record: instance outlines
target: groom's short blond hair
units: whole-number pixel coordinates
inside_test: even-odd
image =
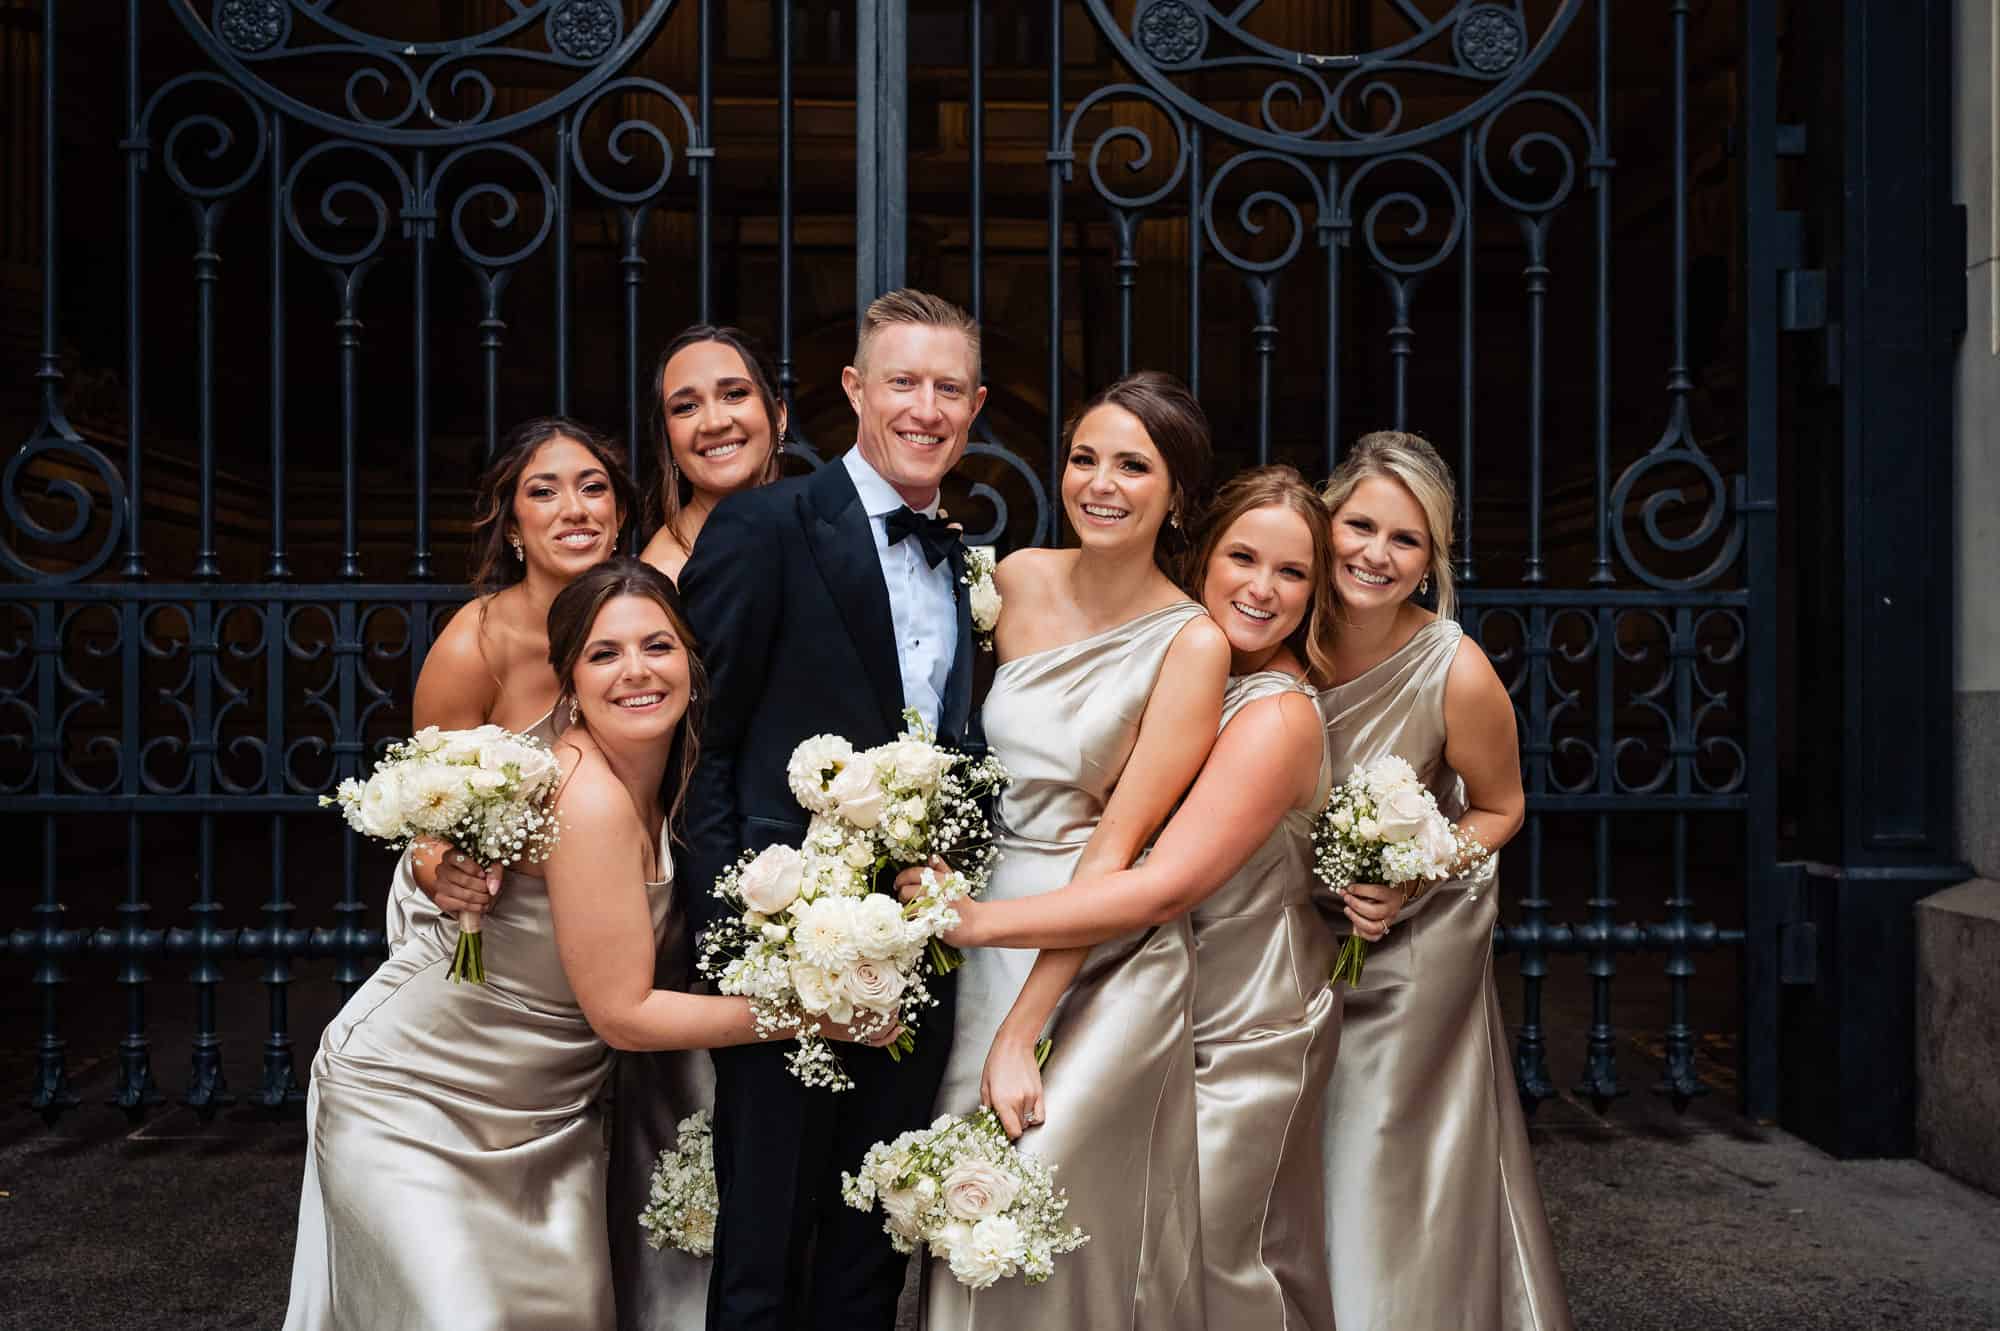
[[[978,324],[966,310],[942,297],[913,288],[900,288],[881,295],[870,303],[861,317],[852,365],[858,371],[865,372],[867,356],[874,338],[883,329],[891,325],[908,324],[938,327],[958,331],[965,337],[970,352],[972,379],[976,385],[980,377],[980,333]]]

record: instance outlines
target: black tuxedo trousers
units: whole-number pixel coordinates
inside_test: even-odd
[[[865,512],[845,467],[835,462],[808,476],[729,497],[709,517],[683,574],[681,588],[709,685],[700,759],[688,792],[685,885],[693,935],[727,909],[709,891],[714,878],[744,851],[803,840],[807,816],[790,792],[785,767],[796,744],[813,734],[838,733],[860,749],[888,741],[901,729],[902,689],[887,591]],[[924,1013],[913,1053],[895,1063],[883,1051],[845,1043],[836,1047],[856,1086],[838,1093],[803,1086],[784,1066],[789,1042],[714,1050],[717,1077],[714,1146],[721,1205],[708,1313],[709,1331],[890,1331],[905,1266],[882,1232],[880,1215],[852,1210],[839,1200],[839,1174],[857,1169],[868,1146],[928,1122],[950,1044],[956,987],[949,976],[930,984],[940,1003]],[[946,742],[977,744],[970,732],[973,642],[966,594],[957,595],[959,635],[939,728]],[[955,588],[963,571],[963,553],[952,551]]]

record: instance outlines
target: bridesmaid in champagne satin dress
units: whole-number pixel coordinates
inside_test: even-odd
[[[1328,1249],[1338,1321],[1343,1331],[1446,1327],[1467,1331],[1568,1331],[1572,1324],[1533,1165],[1493,978],[1492,931],[1498,912],[1495,856],[1460,878],[1429,887],[1408,904],[1389,939],[1371,945],[1361,980],[1345,997],[1344,1044],[1330,1084],[1326,1117]],[[1439,582],[1441,612],[1450,614],[1451,475],[1430,445],[1414,435],[1385,432],[1362,438],[1326,489],[1340,563],[1335,583],[1348,612],[1343,649],[1379,630],[1377,659],[1319,693],[1330,746],[1340,774],[1391,752],[1410,762],[1449,817],[1496,851],[1521,823],[1519,764],[1511,706],[1489,664],[1451,618],[1433,616],[1406,600],[1426,579]]]
[[[1207,477],[1208,424],[1183,384],[1158,372],[1141,372],[1111,384],[1081,411],[1066,442],[1061,494],[1079,548],[1017,551],[995,573],[1004,606],[995,641],[1001,660],[982,714],[989,749],[1013,774],[994,815],[1001,853],[986,895],[1002,900],[1053,891],[1080,871],[1124,868],[1141,853],[1195,775],[1214,739],[1229,652],[1219,630],[1167,573]],[[1023,1147],[1054,1166],[1070,1198],[1069,1218],[1091,1236],[1039,1286],[1009,1280],[974,1293],[936,1263],[926,1265],[924,1324],[933,1331],[987,1331],[1044,1326],[1198,1331],[1201,1326],[1199,1198],[1190,1013],[1193,982],[1191,933],[1184,918],[1118,935],[1094,947],[1045,952],[972,951],[960,972],[953,1042],[937,1110],[960,1113],[1008,1096],[992,1089],[1033,1081],[1043,1113],[1027,1119]],[[1037,1072],[1030,1050],[1045,1029],[1055,1043],[1046,1067]],[[1010,1133],[1025,1123],[1002,1113]]]
[[[1200,1199],[1202,1308],[1207,1326],[1329,1331],[1334,1323],[1325,1254],[1321,1112],[1339,1041],[1341,994],[1327,984],[1337,940],[1314,908],[1311,835],[1332,783],[1324,732],[1305,674],[1326,663],[1335,616],[1326,512],[1317,497],[1289,466],[1242,473],[1223,488],[1189,565],[1189,578],[1230,643],[1232,676],[1225,690],[1219,737],[1196,782],[1146,858],[1127,870],[1078,876],[1062,889],[1031,897],[963,903],[952,939],[978,958],[992,945],[1067,947],[1186,920],[1193,933],[1195,984],[1191,1007]],[[1380,937],[1395,904],[1356,903],[1349,918],[1366,937]],[[1022,1117],[1033,1105],[1001,1103],[1002,1120]]]

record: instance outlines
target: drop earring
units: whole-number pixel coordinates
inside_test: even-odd
[[[569,724],[573,726],[578,722],[579,716],[579,707],[576,699],[573,696],[570,702],[568,714],[569,720]]]
[[[1430,588],[1430,579],[1428,573],[1423,578],[1418,589],[1419,595],[1428,595]]]
[[[512,551],[517,562],[525,562],[524,546],[518,535],[511,540]]]

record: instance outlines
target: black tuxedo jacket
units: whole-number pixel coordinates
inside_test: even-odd
[[[709,886],[743,850],[802,840],[809,816],[789,790],[785,769],[795,745],[809,736],[832,732],[861,749],[891,740],[902,727],[903,694],[890,604],[869,522],[846,468],[835,460],[812,474],[729,496],[710,514],[683,573],[680,588],[708,679],[708,707],[686,805],[688,909],[697,929],[713,921],[723,908]],[[974,645],[961,546],[950,554],[957,608],[957,641],[940,715],[940,740],[976,746],[972,709]]]

